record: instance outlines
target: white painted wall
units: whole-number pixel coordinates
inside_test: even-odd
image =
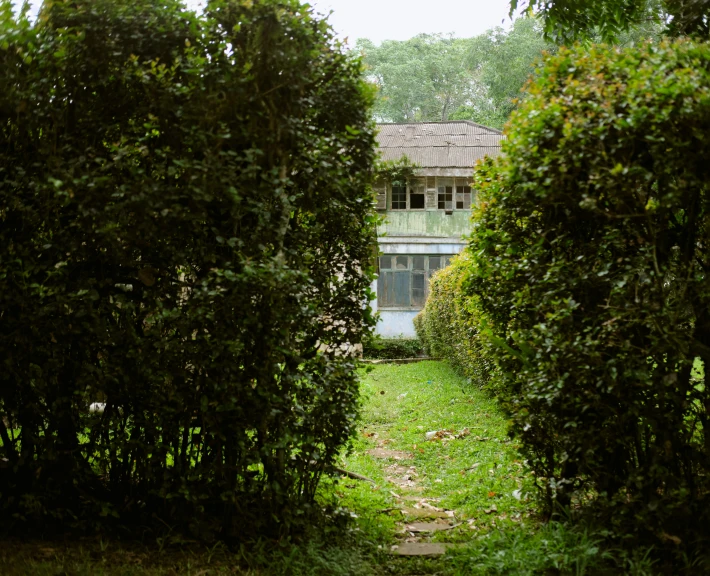
[[[375,330],[377,334],[385,338],[416,338],[416,333],[413,322],[414,317],[418,314],[419,310],[409,310],[405,311],[395,310],[380,310],[380,318]]]

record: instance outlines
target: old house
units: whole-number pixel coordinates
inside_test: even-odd
[[[382,160],[398,160],[405,156],[418,167],[407,181],[381,181],[376,184],[378,210],[385,215],[385,222],[378,227],[378,241],[381,254],[378,263],[378,278],[372,286],[378,297],[372,304],[380,314],[377,333],[390,338],[415,336],[413,318],[424,305],[428,291],[428,281],[434,271],[445,266],[452,256],[460,252],[466,243],[461,237],[469,231],[471,206],[476,201],[476,192],[470,186],[475,163],[482,157],[499,155],[502,132],[468,121],[424,123],[380,124],[377,138]]]

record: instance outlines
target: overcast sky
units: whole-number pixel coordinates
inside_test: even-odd
[[[510,26],[508,0],[312,0],[310,3],[318,13],[326,14],[332,10],[329,21],[341,38],[348,38],[348,44],[352,47],[358,38],[367,38],[377,43],[387,39],[405,40],[421,33],[452,33],[458,37],[471,37],[482,33],[491,28],[502,25],[506,28]],[[194,8],[204,4],[204,0],[185,0],[187,5]],[[41,1],[35,0],[31,2],[34,13]],[[14,0],[17,5],[21,4],[21,0]]]
[[[359,38],[367,38],[377,43],[387,39],[404,40],[421,33],[453,33],[458,37],[471,37],[482,33],[491,28],[502,25],[506,28],[510,25],[508,0],[313,0],[309,2],[321,13],[333,12],[328,20],[341,37],[348,37],[350,46]]]

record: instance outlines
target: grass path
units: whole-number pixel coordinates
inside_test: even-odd
[[[506,422],[493,400],[471,387],[444,362],[427,361],[414,364],[376,366],[363,376],[362,389],[364,402],[361,425],[351,453],[342,460],[341,467],[371,478],[375,485],[343,477],[332,489],[343,505],[356,515],[359,529],[385,552],[408,552],[410,543],[466,543],[494,529],[524,528],[526,523],[534,524],[534,512],[529,497],[533,489],[515,447],[506,436]],[[387,563],[399,572],[412,562],[419,571],[425,567],[441,569],[446,560],[399,558]]]

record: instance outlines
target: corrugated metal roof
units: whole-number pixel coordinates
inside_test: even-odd
[[[476,161],[486,156],[497,156],[500,152],[500,147],[503,136],[500,131],[480,125],[470,121],[452,121],[446,122],[379,124],[377,137],[381,158],[385,160],[397,160],[406,155],[410,160],[423,168],[432,167],[458,167],[462,168],[473,167]]]

